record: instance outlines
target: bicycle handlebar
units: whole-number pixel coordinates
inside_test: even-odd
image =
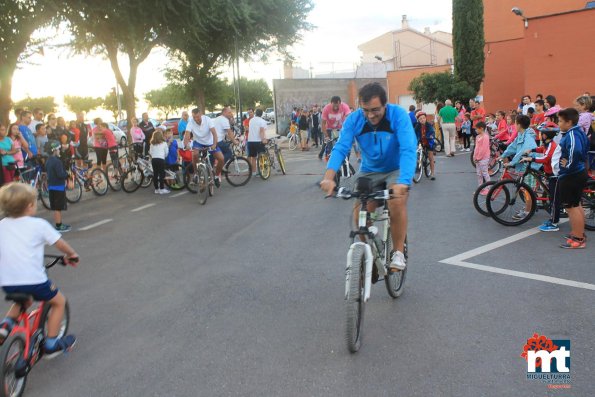
[[[338,193],[334,196],[326,196],[326,198],[331,197],[341,198],[345,200],[348,200],[352,198],[362,198],[376,200],[389,200],[393,193],[393,189],[388,189],[380,190],[373,192],[363,192],[351,191],[343,186],[339,188],[335,187],[335,191]]]
[[[44,255],[45,258],[53,259],[51,262],[45,265],[45,268],[48,269],[54,266],[59,263],[63,266],[67,265],[65,258],[65,256],[61,255],[61,256],[45,254]],[[74,263],[73,267],[74,266],[79,263],[79,259],[80,258],[76,257],[69,260],[73,263]]]

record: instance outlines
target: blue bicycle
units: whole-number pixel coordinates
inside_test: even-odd
[[[34,165],[32,166],[27,166],[23,168],[20,168],[15,176],[15,181],[28,184],[38,191],[38,199],[40,199],[44,207],[49,210],[50,208],[48,187],[47,180],[47,176],[44,170],[44,156],[38,155],[33,159]]]

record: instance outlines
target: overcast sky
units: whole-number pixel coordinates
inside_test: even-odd
[[[430,27],[432,31],[439,30],[452,31],[451,0],[315,0],[315,7],[308,19],[315,27],[312,31],[304,33],[300,44],[294,46],[293,52],[298,64],[307,69],[311,65],[316,73],[328,72],[333,68],[337,70],[348,69],[358,62],[361,55],[357,49],[358,45],[386,32],[400,28],[402,15],[407,14],[410,26],[423,31],[424,27]],[[60,102],[64,95],[93,96],[103,96],[116,84],[109,62],[100,58],[73,56],[66,50],[46,49],[44,56],[39,55],[32,58],[33,65],[24,65],[15,72],[13,83],[13,99],[18,100],[28,95],[35,97],[52,95]],[[137,97],[142,98],[142,94],[152,89],[162,87],[166,82],[162,75],[162,70],[167,61],[164,50],[156,49],[140,67],[137,88]],[[282,70],[281,62],[274,61],[278,57],[271,57],[272,62],[268,65],[254,64],[241,64],[241,73],[250,78],[264,78],[269,81],[273,78],[279,78]]]

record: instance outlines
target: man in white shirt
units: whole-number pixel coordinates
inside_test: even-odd
[[[535,104],[531,102],[531,96],[529,95],[525,95],[522,99],[522,113],[523,115],[527,115],[529,107],[535,109]]]
[[[214,125],[217,135],[217,146],[221,151],[224,157],[224,161],[227,162],[231,158],[232,154],[229,143],[225,139],[227,136],[228,141],[235,142],[236,140],[232,131],[229,120],[231,115],[231,111],[230,107],[226,105],[223,109],[219,116],[213,120]]]
[[[30,124],[29,125],[29,129],[34,133],[32,134],[36,135],[36,126],[43,123],[43,118],[44,114],[42,109],[38,108],[35,108],[32,113],[33,117],[34,117]]]
[[[197,163],[199,159],[199,153],[201,149],[210,148],[209,152],[213,158],[217,160],[215,172],[215,183],[219,188],[221,174],[223,167],[224,158],[222,152],[217,146],[217,133],[214,127],[213,121],[207,116],[202,114],[199,108],[192,109],[192,117],[187,123],[185,134],[191,134],[193,154],[193,164]]]
[[[264,152],[265,150],[264,144],[267,144],[266,133],[267,123],[262,117],[263,113],[262,109],[257,109],[253,118],[249,121],[248,146],[248,151],[251,164],[252,170],[256,170],[256,158],[260,152]],[[253,171],[253,176],[257,175],[257,173]]]

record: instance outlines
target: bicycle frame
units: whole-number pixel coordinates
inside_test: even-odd
[[[22,334],[25,338],[24,358],[30,365],[35,363],[39,357],[38,353],[43,337],[43,330],[40,326],[41,317],[44,307],[47,303],[42,301],[35,309],[28,313],[26,312],[27,308],[21,308],[21,312],[11,333]]]

